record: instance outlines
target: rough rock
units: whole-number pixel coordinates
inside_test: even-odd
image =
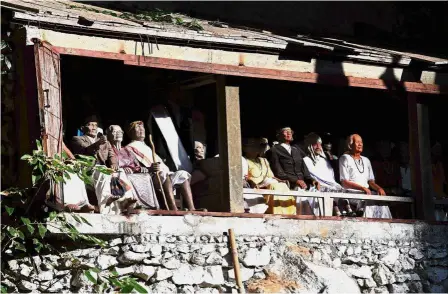
[[[227,248],[220,248],[219,251],[220,255],[223,256],[227,255],[229,253],[229,249]]]
[[[253,266],[264,266],[269,264],[271,257],[269,249],[269,247],[265,246],[263,246],[260,251],[254,248],[250,248],[246,253],[246,254],[243,260],[243,264],[248,267]]]
[[[151,266],[140,265],[136,265],[135,267],[134,265],[134,271],[133,275],[147,281],[155,274],[155,268]]]
[[[134,272],[134,268],[131,266],[127,267],[121,268],[120,267],[116,267],[115,269],[118,274],[118,276],[122,276],[130,274]]]
[[[360,267],[349,267],[346,271],[352,276],[358,278],[367,279],[371,279],[372,277],[372,272],[369,266],[362,266]]]
[[[395,275],[396,282],[401,283],[405,282],[409,280],[410,280],[410,274],[399,274]]]
[[[247,281],[254,275],[254,269],[252,268],[247,268],[243,266],[240,267],[241,278],[242,282]],[[230,280],[235,280],[235,274],[233,269],[229,269],[231,270],[228,270],[228,276]]]
[[[155,279],[158,281],[166,280],[167,279],[171,277],[172,277],[173,274],[172,271],[164,268],[159,268],[156,273],[155,275]]]
[[[120,251],[120,250],[119,246],[115,246],[113,247],[102,249],[101,253],[103,254],[115,256],[119,256],[118,255]]]
[[[198,294],[219,294],[219,291],[217,289],[213,288],[200,288],[195,292]]]
[[[38,285],[35,284],[27,281],[25,280],[23,280],[19,282],[18,285],[17,284],[19,290],[26,291],[34,291],[38,289]]]
[[[385,285],[390,284],[395,282],[395,278],[388,268],[383,265],[379,264],[378,267],[373,270],[373,278],[377,284],[382,286]]]
[[[28,266],[24,264],[21,264],[21,267],[20,274],[25,277],[29,277],[31,273],[33,270],[33,268]]]
[[[117,258],[113,256],[107,255],[102,255],[98,256],[95,262],[95,264],[99,269],[104,270],[110,267],[114,266],[118,264]]]
[[[157,283],[151,285],[150,289],[150,293],[168,293],[166,294],[176,293],[177,291],[177,289],[175,285],[166,281],[167,280],[164,280]]]
[[[191,257],[190,262],[193,264],[202,266],[205,265],[206,262],[205,257],[200,254],[196,253],[193,253]]]
[[[179,260],[175,258],[170,258],[170,259],[163,261],[162,260],[162,264],[165,268],[170,269],[175,269],[179,268],[180,264],[181,264]]]
[[[334,268],[338,268],[340,267],[342,263],[340,258],[337,258],[333,260],[332,264]]]
[[[177,251],[178,251],[182,253],[189,253],[190,251],[190,249],[188,245],[186,244],[182,244],[177,247]]]
[[[440,267],[430,267],[432,268],[428,268],[427,271],[428,278],[432,283],[436,283],[436,284],[440,283],[446,279],[447,279],[448,275],[448,269]]]
[[[10,270],[14,271],[14,272],[19,270],[19,264],[17,260],[10,260],[9,262],[8,260],[8,265]]]
[[[216,252],[212,252],[208,257],[206,260],[206,264],[211,265],[221,265],[223,259],[220,254]]]
[[[204,244],[201,250],[201,254],[207,254],[212,252],[215,251],[215,246],[216,248],[215,244],[206,244],[205,246]]]
[[[177,288],[178,292],[178,293],[189,294],[195,294],[196,292],[194,287],[190,285],[185,285]]]
[[[153,245],[150,249],[151,258],[152,257],[157,257],[162,255],[162,246],[160,245],[157,244]]]
[[[53,271],[43,271],[38,274],[36,279],[40,281],[51,281],[54,277]]]
[[[141,262],[146,258],[149,256],[147,254],[131,252],[132,251],[127,251],[118,257],[118,261],[121,263],[126,264],[132,264]]]
[[[392,284],[387,286],[390,293],[408,293],[409,289],[407,285],[403,283],[395,283],[397,284]]]
[[[399,261],[401,265],[403,270],[407,271],[409,270],[413,270],[415,266],[415,261],[411,258],[407,257],[403,255],[401,255],[399,259]]]
[[[342,254],[344,254],[346,252],[347,246],[342,245],[338,247],[338,251]]]
[[[316,275],[318,277],[322,280],[325,286],[325,293],[360,293],[359,287],[357,285],[354,280],[349,277],[345,272],[340,269],[334,269],[330,268],[309,263],[306,262],[306,264]]]
[[[182,264],[178,269],[173,272],[173,274],[172,279],[174,283],[178,285],[193,284],[200,284],[203,282],[204,278],[204,269],[201,267],[193,266],[185,264]]]
[[[202,284],[202,285],[207,286],[216,286],[224,284],[224,278],[222,268],[221,266],[209,266],[205,268],[204,276],[204,280]]]
[[[122,238],[116,238],[109,241],[109,246],[113,247],[114,246],[122,244],[123,242]]]
[[[264,279],[266,278],[266,274],[263,272],[255,272],[253,276],[254,279]]]
[[[410,291],[410,293],[423,293],[423,286],[421,282],[408,282],[407,285]]]
[[[160,257],[153,257],[155,258],[148,259],[144,259],[143,262],[145,265],[161,265],[161,262]]]
[[[354,253],[354,249],[352,247],[348,247],[346,254],[349,255],[353,255]]]
[[[378,294],[388,294],[389,292],[387,288],[388,287],[383,286],[381,287],[374,288],[374,292]]]
[[[148,252],[150,248],[149,245],[148,243],[148,245],[138,244],[134,244],[130,246],[130,248],[133,252],[140,253],[144,253]]]
[[[380,260],[381,261],[387,265],[389,266],[393,266],[398,259],[400,255],[399,249],[397,248],[389,248],[387,252]]]
[[[310,241],[310,243],[317,243],[317,244],[321,243],[321,240],[318,238],[311,238]]]
[[[424,256],[418,249],[414,248],[413,248],[409,250],[409,255],[415,259],[418,260],[422,259]]]
[[[369,288],[373,288],[378,286],[377,285],[375,281],[371,278],[369,279],[365,279],[365,286]]]

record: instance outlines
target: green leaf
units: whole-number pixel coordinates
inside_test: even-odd
[[[11,216],[13,213],[15,209],[12,207],[6,206],[5,204],[5,207],[4,205],[5,209],[9,216]]]
[[[8,291],[6,287],[2,285],[1,284],[0,289],[1,293],[8,293]]]
[[[23,240],[25,240],[25,236],[23,232],[19,230],[17,230],[18,237]]]
[[[94,267],[90,269],[92,272],[99,273],[102,271],[96,267]]]
[[[84,273],[88,280],[94,284],[98,283],[97,282],[97,280],[93,277],[91,272],[90,270],[86,270],[85,272],[84,270]]]
[[[26,252],[27,251],[25,247],[22,243],[14,242],[15,243],[15,247],[18,251],[19,250]]]
[[[14,228],[9,226],[8,225],[7,230],[8,234],[13,238],[18,236],[18,232],[17,229]]]
[[[140,293],[148,293],[148,291],[142,286],[137,282],[135,280],[131,280],[130,283],[134,288],[134,289]]]
[[[36,140],[37,149],[40,151],[41,149],[42,151],[42,146],[40,141],[38,140]]]
[[[40,224],[38,224],[38,228],[39,234],[41,237],[41,238],[45,238],[44,237],[47,231],[47,229],[44,225]]]
[[[22,160],[29,160],[32,156],[28,154],[26,154],[22,156],[21,159]]]
[[[91,226],[93,226],[86,220],[88,219],[83,218],[85,217],[80,216],[81,220],[85,223]]]
[[[73,220],[74,218],[76,222],[81,223],[82,223],[81,219],[75,214],[71,214],[71,215],[73,218]]]
[[[38,181],[42,178],[42,176],[38,174],[37,175],[33,174],[32,177],[32,183],[34,187]]]
[[[49,218],[50,221],[54,220],[57,216],[57,212],[53,211],[51,213],[50,211]]]
[[[123,287],[123,283],[122,283],[116,278],[110,278],[109,280],[111,284],[117,287],[123,288],[121,287]]]
[[[134,286],[130,284],[127,284],[129,285],[125,285],[122,289],[121,287],[120,293],[130,293],[134,288]]]
[[[33,244],[35,245],[35,249],[37,252],[41,252],[40,251],[43,247],[42,243],[37,239],[35,238],[33,240]]]

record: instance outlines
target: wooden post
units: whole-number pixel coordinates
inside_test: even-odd
[[[234,234],[233,229],[228,229],[230,244],[234,269],[235,277],[236,282],[239,289],[239,293],[245,293],[245,289],[242,280],[240,269],[238,253],[236,242]]]
[[[412,189],[415,201],[414,203],[415,207],[416,217],[423,220],[434,220],[434,204],[433,197],[432,174],[430,146],[429,119],[428,106],[417,101],[417,94],[413,93],[408,93],[408,108],[409,130],[409,142],[411,174]]]
[[[219,154],[223,174],[222,189],[222,205],[224,211],[237,212],[244,212],[242,172],[241,130],[240,121],[239,88],[232,86],[226,86],[226,80],[225,76],[217,76],[216,79],[218,106],[219,147]]]

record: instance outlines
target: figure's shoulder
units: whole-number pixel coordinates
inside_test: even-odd
[[[304,161],[306,165],[307,163],[307,167],[312,161],[311,158],[309,156],[305,156],[304,158],[303,156],[303,161]]]
[[[72,143],[81,143],[85,141],[85,140],[84,136],[73,136],[71,140]]]
[[[361,156],[361,157],[363,161],[364,162],[370,164],[371,164],[371,162],[369,158],[364,156]]]
[[[349,159],[350,155],[348,154],[343,154],[339,157],[339,161],[342,162],[347,161]]]

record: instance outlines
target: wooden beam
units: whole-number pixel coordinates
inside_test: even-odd
[[[418,102],[416,93],[408,93],[408,114],[409,124],[410,158],[411,174],[412,190],[415,200],[416,217],[423,220],[433,221],[435,217],[434,212],[433,190],[432,181],[432,173],[430,147],[429,121],[428,106]]]
[[[33,46],[26,46],[26,40],[25,42],[26,32],[23,28],[14,32],[12,37],[15,48],[14,55],[16,68],[15,75],[16,81],[14,91],[16,98],[14,103],[15,113],[15,123],[17,146],[16,154],[18,158],[18,178],[17,185],[22,188],[31,186],[31,178],[32,171],[30,166],[24,161],[19,159],[25,154],[31,154],[35,146],[35,141],[40,138],[40,128],[38,116],[39,114],[35,66],[34,50]]]
[[[242,175],[242,162],[241,139],[240,114],[239,97],[239,87],[227,86],[225,76],[216,76],[216,83],[218,106],[219,149],[219,155],[223,172],[222,191],[222,204],[225,211],[236,212],[244,212],[243,188]]]
[[[142,66],[155,68],[177,70],[215,74],[222,75],[239,76],[257,78],[312,83],[316,83],[337,86],[346,86],[368,88],[384,90],[404,90],[408,92],[435,94],[448,94],[448,86],[427,84],[412,82],[401,82],[391,83],[380,79],[355,77],[341,75],[312,73],[287,70],[272,69],[257,67],[240,66],[223,64],[219,64],[166,58],[143,56],[138,56],[130,54],[126,54],[61,47],[55,47],[60,54],[119,60],[121,60],[127,65]]]

